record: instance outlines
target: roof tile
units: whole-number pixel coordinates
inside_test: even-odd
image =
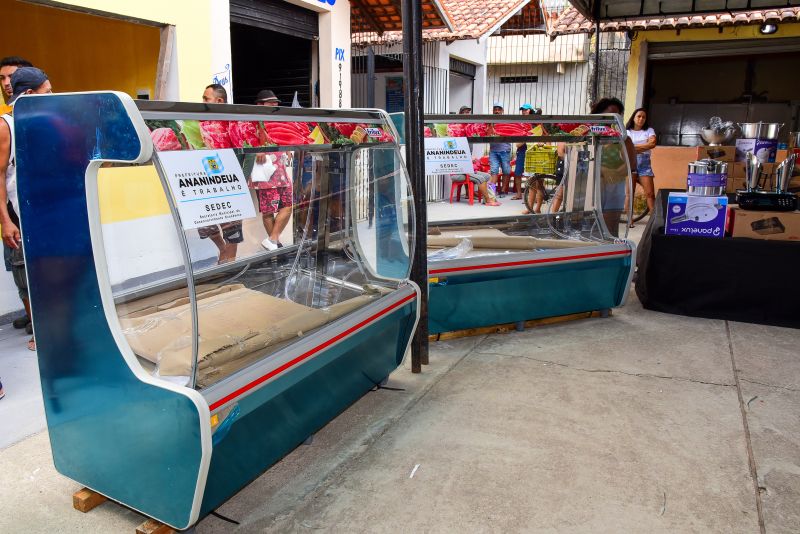
[[[702,16],[698,15],[659,19],[638,19],[601,23],[600,31],[615,31],[653,29],[679,29],[699,27],[713,27],[722,26],[760,24],[766,21],[787,22],[800,22],[800,7],[786,7],[779,10],[754,10],[736,13],[732,16],[728,13],[711,14]],[[551,39],[560,35],[580,33],[594,33],[594,24],[571,6],[562,13],[551,29],[550,33]]]

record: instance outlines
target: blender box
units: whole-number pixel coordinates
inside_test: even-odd
[[[744,163],[747,152],[753,152],[761,163],[774,163],[776,160],[778,141],[774,140],[744,139],[736,139],[735,161]]]
[[[672,235],[687,235],[692,236],[720,238],[724,237],[727,213],[728,196],[698,196],[673,192],[669,194],[667,212],[665,216],[666,222],[665,233]]]

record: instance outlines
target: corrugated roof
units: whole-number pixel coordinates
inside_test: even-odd
[[[722,13],[654,19],[639,19],[600,23],[600,32],[664,30],[673,30],[691,28],[722,27],[726,26],[762,24],[766,22],[782,23],[787,22],[800,22],[800,7],[793,7],[777,10],[754,10],[732,14],[728,13]],[[574,8],[569,8],[562,13],[550,32],[551,38],[563,35],[582,33],[593,33],[595,26],[593,22],[585,17]]]
[[[453,31],[443,28],[423,28],[423,41],[444,41],[464,39],[476,39],[495,29],[532,0],[439,0],[446,15],[452,23]],[[390,44],[400,42],[402,37],[402,31],[387,31],[380,36],[377,32],[364,30],[365,25],[360,22],[352,23],[352,44],[364,46],[378,44]],[[356,4],[351,0],[351,7]]]

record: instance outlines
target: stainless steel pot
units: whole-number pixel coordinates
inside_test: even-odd
[[[791,149],[800,148],[800,130],[795,132],[789,132],[788,148]]]
[[[742,133],[741,138],[746,139],[773,140],[778,139],[779,133],[784,123],[770,123],[758,122],[756,123],[739,123],[740,128]]]
[[[725,193],[727,176],[727,163],[710,159],[705,159],[688,163],[688,169],[689,177],[687,180],[687,194],[697,196],[719,196]],[[713,178],[709,175],[725,175],[721,180],[713,180],[717,185],[699,184],[701,185],[692,184],[692,175],[700,179],[695,181],[702,181],[703,177]]]

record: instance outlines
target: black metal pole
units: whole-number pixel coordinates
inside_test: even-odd
[[[369,46],[367,49],[367,108],[375,108],[375,84],[376,80],[375,71],[375,56],[373,47]]]
[[[596,102],[601,96],[599,92],[600,90],[600,65],[601,39],[600,24],[598,20],[595,24],[595,58],[594,69],[593,94],[592,103]]]
[[[412,373],[421,373],[421,365],[428,363],[428,295],[426,181],[424,165],[423,82],[422,8],[420,0],[402,0],[403,45],[404,101],[406,140],[406,163],[411,178],[416,216],[416,241],[412,263],[411,279],[419,285],[421,291],[419,304],[420,318],[412,344]]]

